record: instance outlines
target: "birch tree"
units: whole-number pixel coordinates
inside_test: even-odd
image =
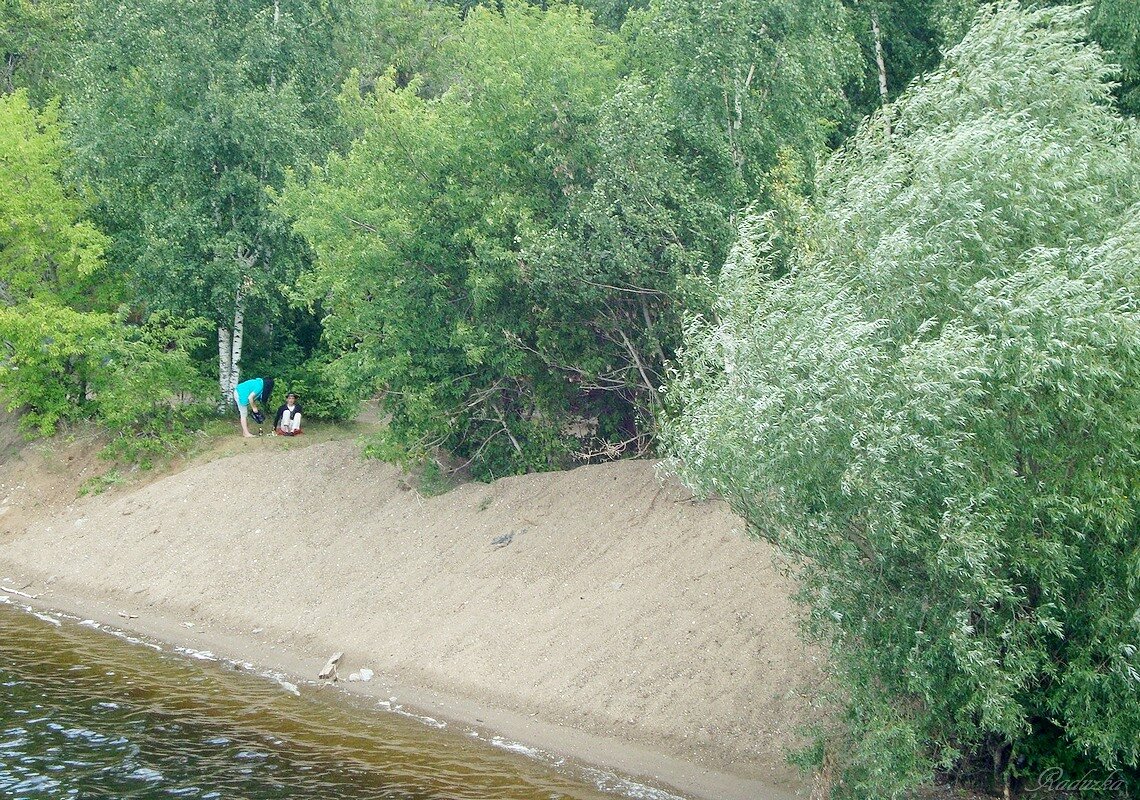
[[[629,40],[631,66],[643,73],[658,92],[667,117],[674,117],[678,151],[685,152],[693,175],[734,211],[757,199],[782,146],[794,148],[809,164],[821,153],[835,122],[847,112],[841,90],[854,50],[841,3],[830,0],[727,0],[715,4],[693,0],[654,0],[644,10],[631,12],[622,30]]]
[[[980,4],[978,0],[844,0],[851,12],[851,28],[863,53],[864,70],[847,89],[859,117],[876,109],[884,109],[900,95],[911,82],[936,68],[944,51],[958,43],[968,28]],[[884,132],[889,136],[891,126],[889,113],[882,113],[881,118]]]
[[[219,398],[224,403],[240,377],[245,329],[251,311],[270,319],[281,300],[281,286],[290,283],[305,259],[305,249],[271,205],[269,190],[282,183],[287,169],[322,151],[328,139],[337,66],[329,55],[336,21],[323,3],[280,0],[200,3],[177,0],[149,0],[137,4],[99,6],[88,22],[89,41],[72,76],[73,99],[69,106],[74,141],[81,161],[99,191],[103,224],[114,237],[113,259],[128,266],[142,309],[164,308],[213,320],[217,330]]]

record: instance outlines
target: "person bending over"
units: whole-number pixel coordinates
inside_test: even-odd
[[[234,390],[234,398],[238,408],[241,427],[244,437],[253,437],[248,427],[247,415],[251,411],[256,422],[263,423],[265,418],[258,404],[267,405],[274,386],[274,378],[255,378],[239,383]]]
[[[275,431],[276,435],[293,436],[301,433],[302,410],[301,406],[297,401],[296,393],[290,392],[286,396],[286,402],[277,409],[275,420]]]

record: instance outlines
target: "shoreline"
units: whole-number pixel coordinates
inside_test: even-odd
[[[299,677],[311,684],[332,652],[344,651],[339,689],[378,705],[392,696],[415,713],[491,732],[528,747],[609,769],[700,800],[780,800],[807,795],[807,786],[783,757],[800,728],[823,714],[810,695],[824,674],[824,658],[797,639],[790,581],[780,574],[767,545],[745,538],[740,521],[720,503],[695,503],[677,483],[659,479],[650,462],[622,462],[462,486],[429,499],[408,488],[398,468],[361,460],[349,442],[328,442],[287,450],[254,439],[235,455],[190,467],[141,487],[78,500],[72,495],[33,513],[14,491],[29,482],[10,480],[1,503],[20,513],[0,515],[0,580],[35,597],[12,601],[88,618],[112,627]],[[284,495],[253,478],[269,458]],[[375,672],[372,682],[350,683],[342,679],[365,666]]]
[[[371,681],[323,681],[316,678],[311,656],[281,649],[271,663],[247,657],[256,641],[229,632],[189,629],[169,618],[124,619],[105,602],[91,598],[31,596],[0,591],[0,601],[32,613],[66,616],[72,625],[91,620],[102,635],[121,633],[157,642],[184,658],[194,658],[194,653],[209,655],[206,660],[250,665],[249,671],[269,681],[275,674],[326,702],[343,703],[348,699],[371,704],[364,709],[373,714],[396,713],[429,727],[447,726],[475,731],[484,744],[514,751],[552,768],[555,760],[564,759],[578,766],[609,771],[619,781],[629,781],[631,789],[649,789],[695,800],[794,800],[807,794],[775,787],[757,780],[705,768],[628,743],[562,727],[458,697],[450,697],[431,690],[390,684],[375,676]],[[11,574],[13,565],[0,560],[0,571]],[[628,797],[620,788],[613,791]]]

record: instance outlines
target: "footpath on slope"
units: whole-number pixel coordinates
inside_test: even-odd
[[[195,465],[147,485],[77,500],[75,490],[88,467],[74,444],[52,450],[0,445],[0,579],[50,607],[313,680],[331,652],[344,651],[340,677],[366,666],[377,673],[372,682],[346,684],[351,690],[385,699],[391,693],[427,714],[484,726],[523,743],[621,771],[703,798],[781,798],[808,793],[784,758],[801,725],[820,716],[811,699],[823,673],[823,657],[797,641],[790,583],[776,568],[771,548],[744,536],[742,523],[722,503],[694,501],[676,481],[659,478],[654,462],[630,461],[465,485],[431,499],[412,491],[398,467],[362,459],[352,441],[329,441],[308,446],[258,439],[241,441],[234,455]]]

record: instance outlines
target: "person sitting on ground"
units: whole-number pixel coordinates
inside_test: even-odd
[[[302,410],[301,406],[297,401],[297,395],[290,391],[286,396],[286,402],[277,409],[275,420],[275,431],[277,435],[293,436],[301,433]]]
[[[262,405],[267,405],[274,386],[274,378],[254,378],[239,383],[234,390],[234,398],[238,408],[241,427],[244,437],[254,437],[248,428],[247,415],[251,411],[256,422],[262,424],[266,418],[258,406],[259,401]]]

